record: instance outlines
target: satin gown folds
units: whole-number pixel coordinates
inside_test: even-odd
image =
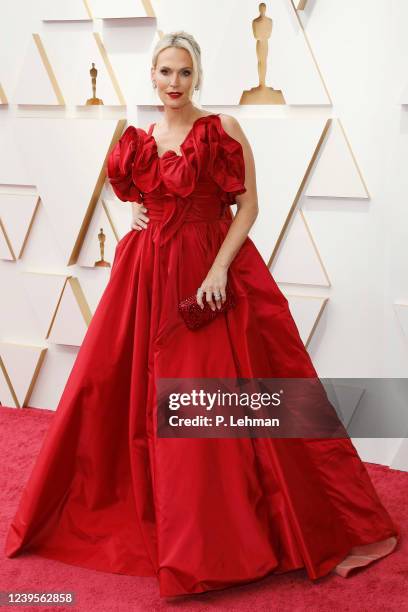
[[[219,113],[198,117],[181,145],[181,155],[170,149],[160,156],[152,131],[129,126],[108,155],[107,174],[115,193],[123,201],[144,202],[150,219],[147,229],[129,231],[117,244],[110,277],[86,334],[7,535],[5,551],[9,558],[25,551],[76,565],[108,572],[140,576],[157,576],[160,597],[197,593],[254,581],[267,575],[303,568],[312,581],[333,571],[346,577],[351,568],[364,565],[393,551],[399,538],[399,530],[378,497],[365,467],[349,439],[200,438],[160,438],[155,429],[155,378],[318,377],[284,298],[251,238],[247,237],[228,269],[229,284],[238,298],[237,306],[197,331],[189,331],[174,305],[197,290],[205,277],[232,222],[230,206],[245,189],[245,167],[242,146],[224,130]]]

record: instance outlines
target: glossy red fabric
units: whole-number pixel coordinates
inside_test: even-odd
[[[177,309],[178,302],[199,288],[231,224],[230,203],[245,190],[245,168],[241,145],[224,131],[217,113],[197,119],[181,147],[182,156],[168,150],[160,159],[152,132],[129,126],[110,154],[107,169],[112,187],[122,201],[144,201],[150,218],[147,230],[128,232],[117,245],[110,279],[94,314],[6,539],[5,554],[12,558],[24,550],[77,565],[109,572],[157,577],[161,596],[197,593],[256,580],[272,572],[279,573],[304,567],[312,580],[337,570],[340,576],[393,550],[400,532],[382,504],[350,439],[219,439],[157,438],[155,430],[155,377],[318,377],[284,298],[252,240],[248,236],[229,268],[229,281],[238,301],[237,306],[196,332],[187,329]]]

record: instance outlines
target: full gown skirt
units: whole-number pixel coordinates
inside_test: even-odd
[[[378,495],[350,439],[251,438],[162,438],[157,436],[155,378],[232,378],[243,377],[294,378],[318,376],[299,334],[285,298],[251,239],[247,237],[228,269],[228,282],[237,298],[237,306],[197,331],[188,330],[176,308],[179,300],[196,292],[206,275],[232,223],[230,207],[237,195],[245,192],[245,169],[242,146],[224,130],[219,113],[197,118],[181,146],[181,155],[167,150],[160,158],[152,132],[129,126],[109,154],[106,172],[115,192],[122,201],[144,202],[150,219],[147,229],[129,232],[117,243],[110,278],[92,319],[7,534],[5,554],[12,558],[25,551],[87,568],[136,576],[156,576],[161,597],[196,593],[254,581],[270,574],[304,568],[312,581],[333,571],[342,576],[393,551],[400,533]]]

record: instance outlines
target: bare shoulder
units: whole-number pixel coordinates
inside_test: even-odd
[[[254,155],[250,144],[238,120],[232,116],[220,113],[219,116],[222,127],[228,135],[241,144],[245,167],[245,193],[236,196],[236,201],[239,208],[244,205],[250,206],[252,208],[257,209],[257,201],[256,172]]]
[[[223,129],[233,138],[239,141],[243,147],[249,147],[249,143],[245,134],[239,122],[235,117],[225,114],[219,114],[219,115]]]

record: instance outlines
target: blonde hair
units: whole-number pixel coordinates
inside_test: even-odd
[[[201,48],[193,36],[183,30],[171,32],[166,34],[159,40],[154,49],[152,59],[152,64],[153,68],[156,68],[158,55],[163,50],[169,47],[175,47],[187,49],[191,57],[193,66],[193,80],[192,87],[189,93],[191,98],[193,95],[195,90],[199,90],[201,87],[203,78],[203,74],[201,60]]]

